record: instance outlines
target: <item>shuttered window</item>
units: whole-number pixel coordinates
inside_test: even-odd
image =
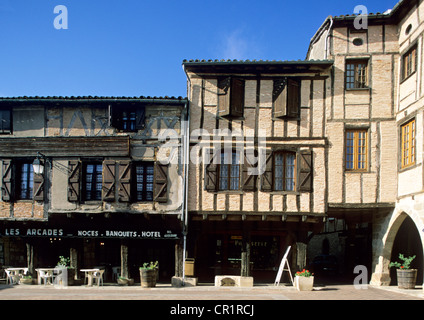
[[[153,193],[154,171],[154,162],[136,162],[133,167],[134,177],[133,179],[134,201],[138,202],[139,201],[153,201]]]
[[[285,151],[278,151],[266,150],[265,166],[260,177],[262,191],[287,191],[312,192],[312,178],[313,174],[312,151],[308,150],[302,150],[297,152]]]
[[[274,117],[279,118],[295,118],[299,117],[300,103],[300,84],[297,80],[290,78],[283,78],[274,80],[273,91],[273,97]]]
[[[91,201],[102,200],[102,163],[93,162],[95,163],[86,163],[84,166],[84,171],[83,175],[84,179],[84,190],[83,194],[86,201]]]
[[[224,117],[235,117],[233,118],[243,117],[244,108],[245,86],[245,82],[243,79],[232,77],[227,77],[218,79],[218,112],[219,116]]]
[[[416,123],[414,119],[401,126],[401,167],[404,168],[415,164],[416,141],[415,137],[416,133]]]

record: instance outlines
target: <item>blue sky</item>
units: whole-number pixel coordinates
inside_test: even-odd
[[[119,1],[103,0],[0,0],[0,96],[186,96],[186,78],[181,66],[184,59],[235,59],[296,60],[305,58],[310,39],[328,15],[352,14],[356,5],[365,5],[370,13],[383,12],[395,5],[398,1],[390,0],[298,1],[276,0],[253,1],[247,0],[214,1],[190,0],[123,0]],[[56,29],[53,22],[58,15],[53,12],[56,5],[65,5],[68,11],[68,29]]]

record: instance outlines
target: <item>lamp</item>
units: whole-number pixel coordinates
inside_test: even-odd
[[[43,174],[44,170],[44,166],[43,161],[39,158],[42,157],[44,158],[44,155],[39,152],[37,152],[37,157],[33,162],[32,167],[33,165],[33,170],[35,174]]]

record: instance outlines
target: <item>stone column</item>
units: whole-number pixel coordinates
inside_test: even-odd
[[[128,244],[125,242],[127,241],[122,240],[121,243],[121,277],[125,278],[129,278],[128,256]]]
[[[26,243],[27,255],[27,265],[29,274],[34,275],[35,270],[34,269],[34,248],[32,243],[28,242]]]

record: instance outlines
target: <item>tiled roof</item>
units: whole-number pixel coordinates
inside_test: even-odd
[[[203,60],[197,59],[193,59],[187,60],[183,60],[183,64],[313,64],[317,63],[317,64],[321,63],[325,64],[334,62],[331,60],[250,60],[224,59],[218,60],[220,59],[207,59],[209,60],[201,59]]]
[[[172,96],[170,97],[166,96],[162,97],[150,96],[131,97],[123,96],[20,96],[16,97],[0,97],[0,101],[9,100],[138,100],[177,100],[175,101],[183,100],[188,99],[180,96],[176,97]]]

